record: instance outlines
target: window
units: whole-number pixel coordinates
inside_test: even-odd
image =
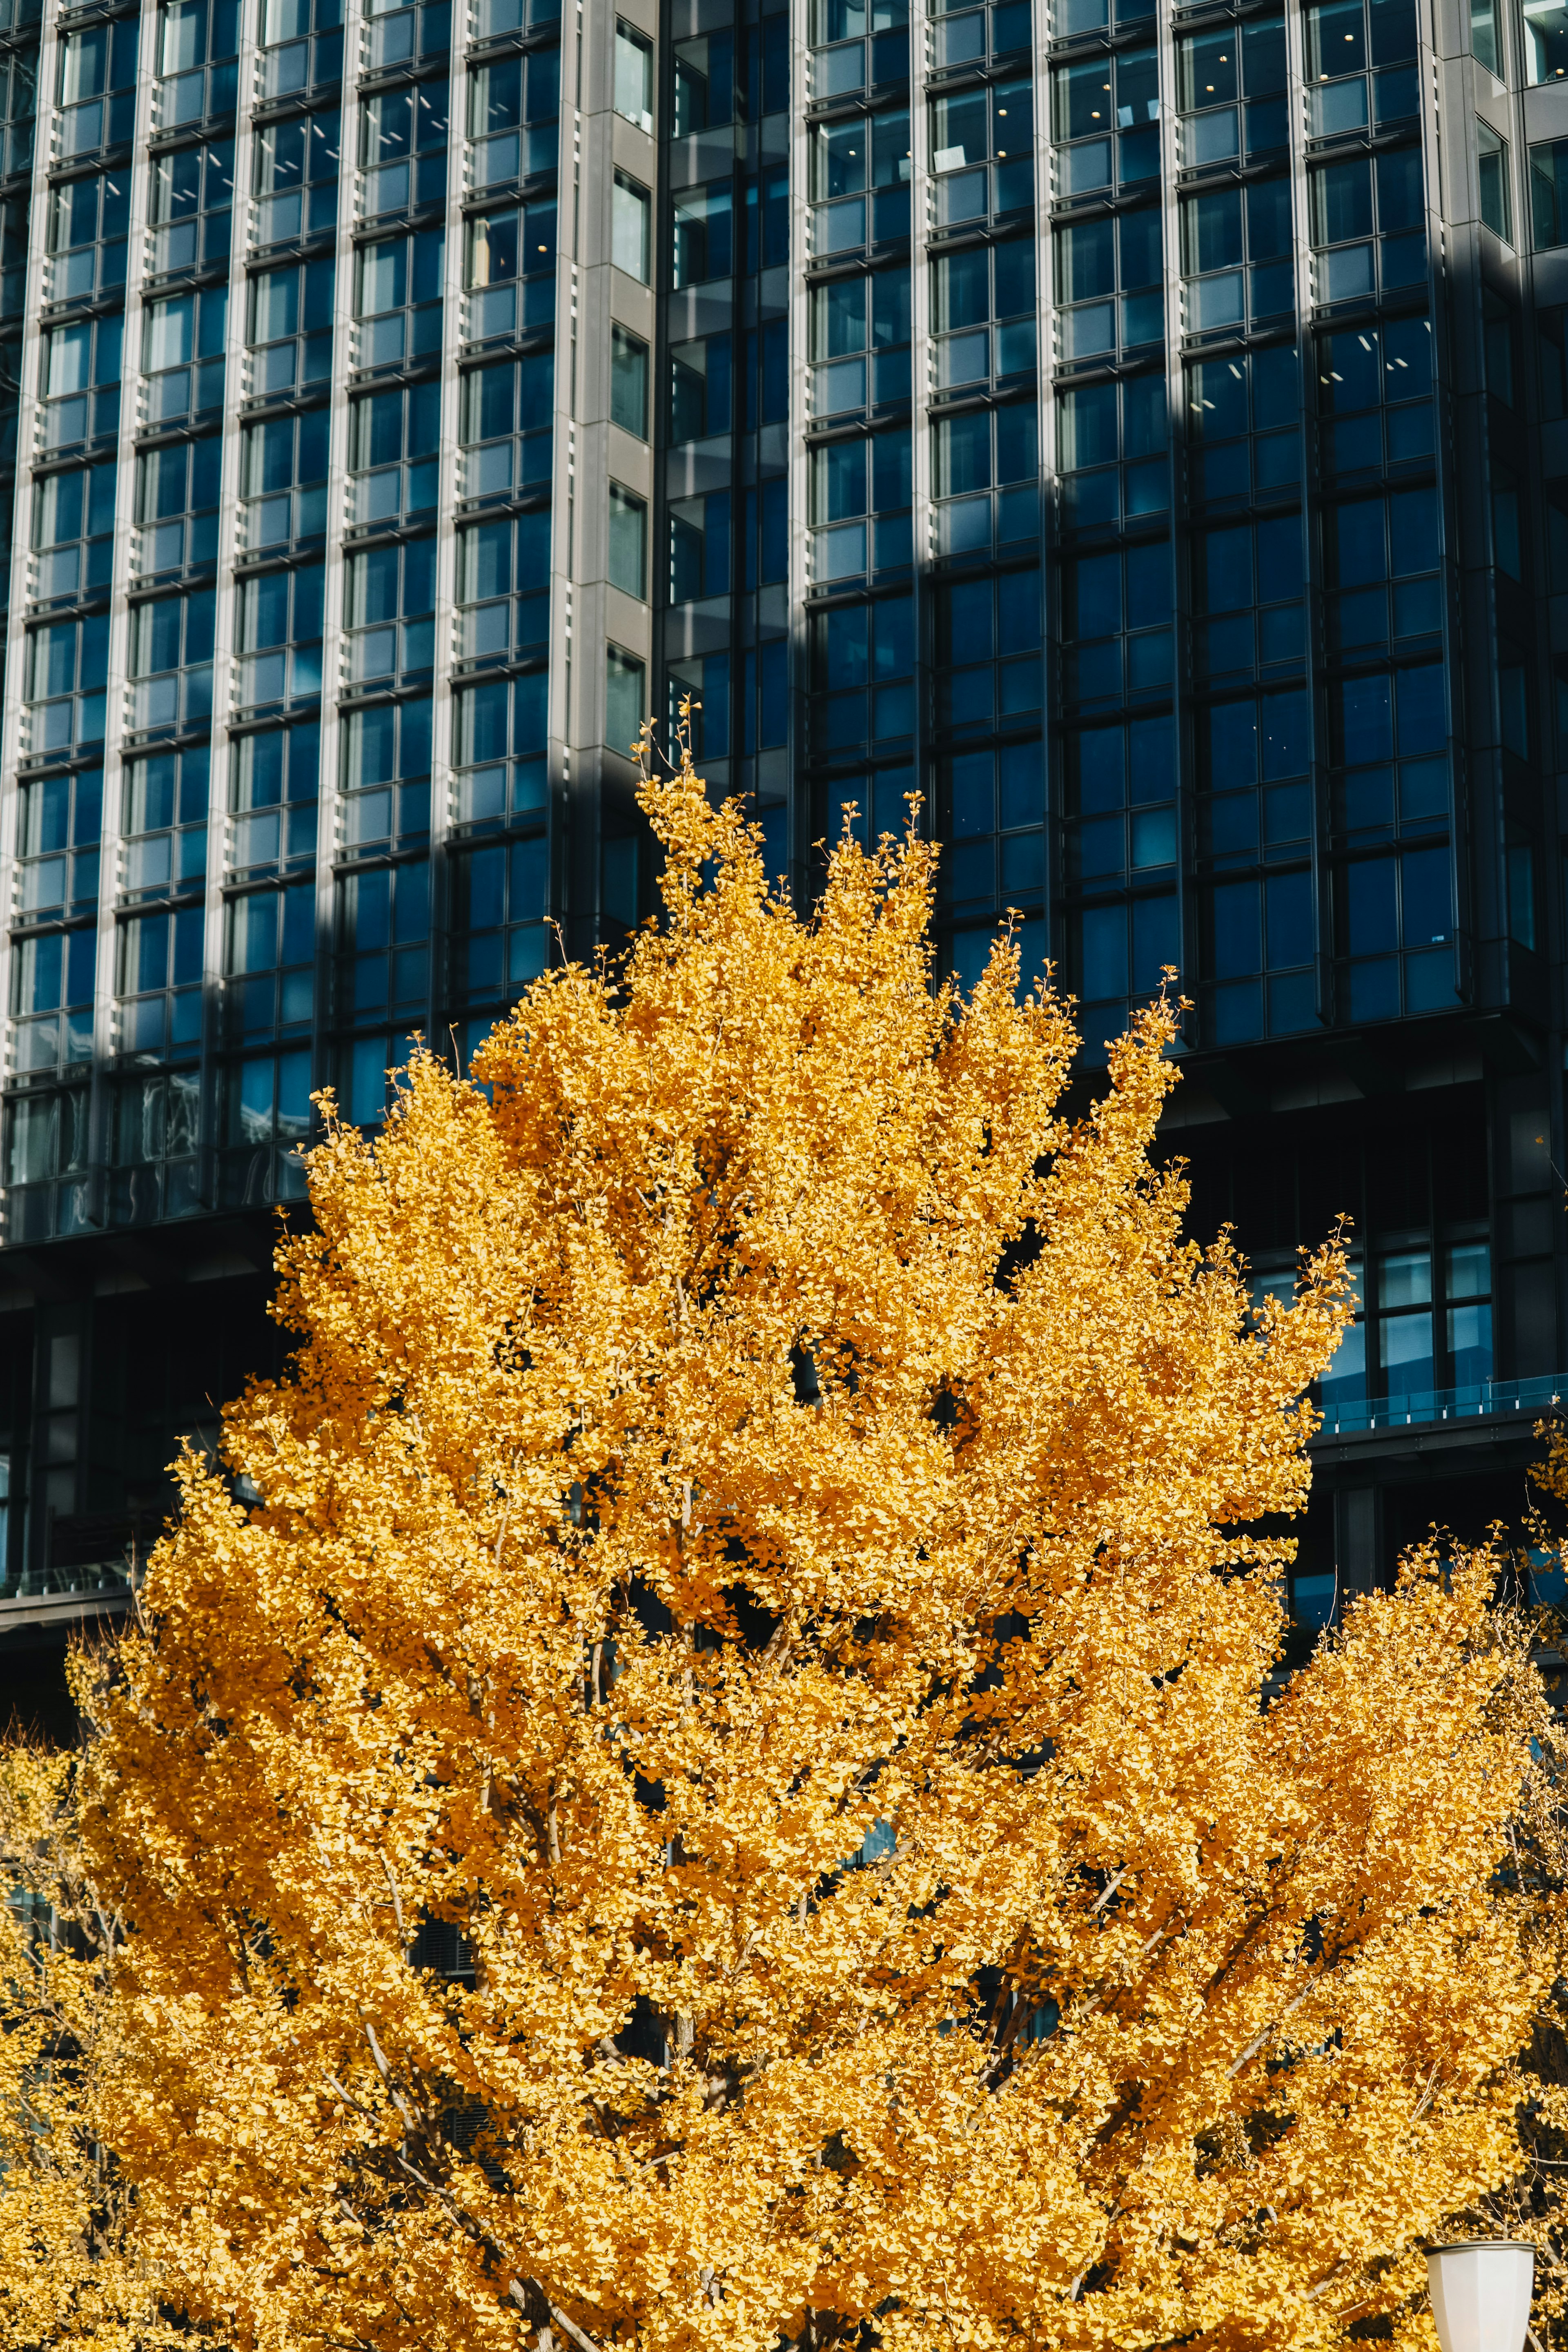
[[[490,1005],[492,1019],[549,965],[549,844],[542,833],[510,842],[484,845],[453,856],[451,866],[450,994],[455,1006]]]
[[[258,394],[282,392],[326,381],[331,371],[331,326],[335,263],[331,256],[258,273],[250,277],[247,331],[253,390]]]
[[[614,110],[651,135],[653,129],[653,47],[650,40],[617,17],[615,35]],[[680,135],[683,127],[679,118],[680,70],[678,53],[677,76],[678,105],[677,135]],[[730,45],[730,36],[721,37],[727,48]],[[686,48],[705,45],[684,44]],[[715,119],[729,120],[727,114]]]
[[[933,321],[941,337],[936,352],[937,384],[948,388],[1032,372],[1037,363],[1035,246],[1032,239],[1016,239],[942,257],[932,267]],[[1121,242],[1123,272],[1134,278],[1152,266],[1156,285],[1161,275],[1159,215],[1138,213],[1123,219]],[[1152,322],[1147,315],[1148,297],[1140,297],[1145,310],[1126,319],[1133,341],[1163,340],[1163,304],[1156,294]],[[1058,301],[1067,294],[1058,271]],[[1073,316],[1081,326],[1084,313]]]
[[[612,193],[612,258],[614,265],[643,284],[649,283],[650,247],[650,200],[647,190],[618,170],[614,174]]]
[[[1106,1038],[1125,1027],[1128,997],[1144,1001],[1159,992],[1166,968],[1180,967],[1182,957],[1175,892],[1157,891],[1079,908],[1068,919],[1068,967],[1082,1006],[1085,1060],[1104,1060]]]
[[[649,715],[647,709],[646,666],[640,658],[610,646],[606,650],[606,743],[633,760],[637,757],[641,728]]]
[[[227,287],[217,287],[148,303],[144,310],[142,367],[148,378],[148,423],[167,423],[221,408],[224,398],[224,350],[226,327]]]
[[[314,856],[317,841],[320,744],[320,724],[313,722],[285,729],[274,729],[241,736],[233,746],[230,787],[232,811],[229,856],[230,869],[239,876],[308,863]]]
[[[1306,692],[1296,688],[1212,703],[1196,713],[1194,731],[1198,790],[1198,851],[1204,868],[1212,871],[1289,861],[1305,854],[1312,831],[1310,704]]]
[[[939,421],[933,433],[934,494],[941,502],[937,514],[937,546],[942,555],[975,554],[1039,538],[1040,523],[1037,415],[1033,402],[973,412]]]
[[[552,478],[552,354],[547,352],[474,368],[461,378],[461,485],[463,497],[509,496],[548,486]]]
[[[313,1012],[315,941],[315,885],[308,878],[280,887],[260,889],[229,898],[226,910],[224,1013],[226,1034],[232,1040],[308,1031]]]
[[[727,180],[678,193],[672,199],[672,283],[679,289],[733,274],[732,183]]]
[[[280,1054],[248,1055],[224,1069],[222,1089],[222,1150],[219,1166],[219,1199],[224,1206],[252,1206],[277,1200],[303,1198],[307,1187],[300,1149],[310,1135],[313,1114],[310,1100],[310,1054],[306,1046]]]
[[[1185,37],[1178,42],[1177,66],[1181,111],[1181,161],[1187,166],[1213,163],[1246,155],[1250,159],[1288,144],[1286,45],[1283,16],[1279,15]]]
[[[140,20],[132,16],[64,35],[59,44],[60,156],[63,160],[130,142],[133,134],[135,82]]]
[[[910,123],[906,109],[816,125],[810,132],[810,193],[815,207],[811,230],[813,252],[819,257],[860,247],[868,242],[868,226],[873,242],[909,235]],[[874,196],[868,223],[866,192]]]
[[[29,169],[33,158],[37,108],[37,54],[24,50],[12,52],[0,62],[0,176],[8,177]]]
[[[1489,289],[1483,289],[1483,364],[1487,391],[1510,409],[1515,405],[1515,384],[1518,331],[1517,314],[1508,303]]]
[[[348,631],[349,677],[352,683],[379,682],[431,671],[434,663],[435,539],[425,537],[351,553],[346,566],[345,625]]]
[[[426,838],[429,831],[430,703],[427,694],[412,700],[353,711],[348,723],[343,786],[349,796],[343,813],[345,847],[355,852]]]
[[[730,593],[731,495],[723,490],[700,498],[671,502],[669,509],[668,598],[671,605]]]
[[[255,132],[255,191],[258,201],[256,243],[261,247],[331,232],[336,226],[341,147],[339,110],[332,108],[270,125]]]
[[[137,459],[138,569],[143,577],[177,572],[195,567],[210,567],[216,560],[222,446],[218,435],[208,434],[144,451]]]
[[[1364,298],[1380,283],[1385,289],[1423,282],[1426,270],[1420,149],[1413,147],[1318,167],[1310,173],[1315,299],[1331,301]]]
[[[998,59],[1029,45],[1031,35],[1030,11],[1026,0],[1004,0],[1004,4],[985,11],[964,7],[962,13],[938,14],[932,30],[935,61],[940,67],[985,63],[988,53]],[[908,72],[907,35],[898,52],[899,65],[894,71]],[[883,61],[874,54],[874,71]],[[877,79],[887,78],[878,69]]]
[[[457,599],[461,608],[458,644],[462,658],[512,660],[542,654],[549,640],[551,542],[549,508],[540,507],[515,517],[469,525],[458,532]]]
[[[935,715],[938,727],[970,730],[1009,725],[1041,709],[1043,682],[1039,572],[1032,569],[954,583],[937,590],[935,623]]]
[[[1496,77],[1501,78],[1504,71],[1500,46],[1496,0],[1470,0],[1469,14],[1472,54]]]
[[[1568,414],[1568,336],[1563,330],[1568,312],[1562,308],[1541,308],[1535,315],[1535,332],[1538,336],[1538,357],[1540,361],[1540,413],[1548,424],[1559,424]]]
[[[939,898],[957,924],[950,939],[952,961],[963,986],[972,988],[988,961],[997,910],[1002,903],[1026,912],[1020,936],[1021,992],[1037,982],[1045,958],[1044,922],[1038,911],[1045,884],[1042,770],[1040,746],[1018,744],[996,751],[968,751],[940,762],[937,779],[938,809],[946,845],[938,875]]]
[[[810,622],[811,670],[810,748],[816,758],[861,756],[863,745],[903,745],[914,733],[915,617],[912,596],[907,592],[813,616]],[[908,811],[899,811],[894,829],[902,832]]]
[[[1152,44],[1058,68],[1053,75],[1056,194],[1062,195],[1155,180],[1160,172],[1160,110],[1157,52]]]
[[[371,0],[369,60],[372,70],[381,70],[393,65],[436,58],[449,51],[451,30],[451,0],[420,0],[420,5],[409,6],[388,5],[388,0]],[[497,13],[481,1],[480,16]]]
[[[130,635],[130,674],[132,684],[131,724],[137,730],[198,722],[210,718],[212,704],[212,666],[216,603],[215,591],[207,589],[151,599],[132,607]]]
[[[745,332],[742,340],[742,362],[740,369],[741,430],[751,431],[764,424],[788,421],[788,320],[780,316]],[[892,389],[908,374],[908,350],[901,355],[892,354],[876,369],[875,381],[879,399],[907,400],[908,393]],[[903,278],[907,302],[908,270],[878,274]]]
[[[199,1045],[201,1035],[204,908],[198,904],[176,911],[132,916],[118,925],[116,1042],[119,1052],[158,1055]]]
[[[55,185],[49,195],[50,299],[57,301],[101,293],[125,284],[130,172],[123,168]]]
[[[746,175],[742,183],[742,247],[740,261],[742,275],[750,276],[787,264],[789,257],[789,165],[780,163]]]
[[[1362,859],[1342,866],[1336,878],[1336,931],[1342,961],[1336,977],[1341,1016],[1355,1021],[1394,1018],[1401,1013],[1444,1009],[1457,1002],[1454,976],[1451,853],[1444,845]],[[1394,952],[1402,946],[1417,951],[1403,957]],[[1401,995],[1401,964],[1405,986]]]
[[[812,415],[820,417],[910,397],[910,282],[909,268],[878,270],[867,276],[835,279],[810,291]],[[747,370],[748,383],[755,370]]]
[[[117,436],[119,428],[122,317],[117,313],[46,331],[40,383],[44,399],[43,444],[51,452]]]
[[[1033,81],[1020,78],[997,81],[990,89],[935,100],[931,109],[932,167],[937,175],[936,204],[938,222],[947,224],[1031,208],[1034,201],[1033,134]],[[990,174],[979,167],[988,154],[996,158]]]
[[[95,904],[99,889],[103,771],[96,766],[22,783],[17,843],[19,866],[16,909],[22,919],[34,919],[82,912]]]
[[[1517,477],[1511,469],[1494,460],[1490,467],[1493,560],[1499,570],[1516,582],[1524,578]]]
[[[246,425],[241,437],[240,486],[244,507],[244,544],[250,552],[283,549],[320,538],[326,530],[329,415],[327,409],[315,409]]]
[[[89,1091],[83,1087],[29,1096],[13,1104],[9,1112],[6,1168],[10,1195],[7,1204],[7,1240],[16,1243],[46,1239],[57,1231],[65,1234],[85,1230],[89,1223],[90,1186],[87,1177],[89,1144]],[[72,1177],[78,1181],[58,1184],[54,1180]]]
[[[26,309],[26,266],[30,199],[20,194],[0,200],[0,320],[20,320]]]
[[[356,364],[361,366],[386,364],[432,352],[440,346],[445,233],[443,228],[431,228],[381,240],[360,248],[356,256],[355,316],[357,323]]]
[[[1194,665],[1198,677],[1215,679],[1302,663],[1306,647],[1302,522],[1298,513],[1247,521],[1232,521],[1194,534],[1192,548],[1193,606],[1199,618],[1194,631]]]
[[[458,768],[459,817],[467,824],[541,814],[546,806],[546,751],[548,723],[548,673],[539,668],[510,680],[494,680],[459,689],[455,696],[454,763]]]
[[[911,435],[906,426],[867,436],[837,440],[813,449],[810,459],[810,519],[814,526],[811,547],[812,577],[818,587],[909,565],[912,560],[911,522]]]
[[[1068,528],[1083,529],[1164,513],[1169,509],[1168,401],[1163,373],[1130,376],[1121,382],[1066,390],[1058,397],[1057,411],[1057,462],[1060,476],[1063,520]],[[1119,457],[1135,462],[1118,466]]]
[[[1419,101],[1415,64],[1417,42],[1414,0],[1324,0],[1305,11],[1310,131],[1320,136],[1383,127],[1417,113]],[[1369,61],[1372,67],[1369,110]]]
[[[732,338],[727,333],[675,345],[671,352],[670,436],[673,442],[685,442],[729,433],[731,409]]]
[[[786,13],[765,13],[748,34],[745,58],[746,120],[756,122],[765,115],[787,111],[790,102],[790,68],[789,22]]]
[[[510,339],[518,328],[548,325],[554,316],[556,200],[552,195],[472,220],[468,224],[468,341],[479,341],[500,334]]]
[[[163,752],[128,761],[125,772],[124,856],[121,894],[122,900],[146,899],[201,889],[205,877],[210,753],[205,745],[180,752]]]
[[[263,0],[261,31],[265,98],[268,100],[340,82],[342,62],[342,0]]]
[[[1072,556],[1062,566],[1062,625],[1065,692],[1069,706],[1103,704],[1121,699],[1123,695],[1168,689],[1173,671],[1171,550],[1163,538],[1109,551]]]
[[[105,730],[108,615],[52,623],[28,629],[26,640],[27,743],[33,753],[102,740]]]
[[[1185,384],[1190,489],[1194,504],[1211,508],[1248,501],[1252,496],[1295,488],[1300,481],[1300,356],[1296,345],[1278,345],[1188,367]]]
[[[1064,741],[1067,823],[1064,844],[1065,872],[1070,887],[1094,892],[1164,874],[1177,860],[1176,787],[1173,730],[1168,717],[1139,719],[1069,731]]]
[[[163,0],[158,22],[157,71],[161,78],[155,98],[155,128],[168,130],[233,113],[237,93],[238,0]]]
[[[648,355],[647,344],[620,325],[611,325],[611,419],[616,425],[645,441],[648,434],[647,408]]]
[[[438,501],[440,382],[434,381],[357,397],[350,403],[349,457],[353,521],[357,524],[395,520],[433,509]],[[325,436],[322,433],[321,455],[325,474]]]
[[[1435,1010],[1454,1002],[1451,856],[1445,841],[1448,814],[1446,693],[1441,666],[1433,664],[1331,683],[1329,696],[1330,758],[1340,773],[1333,783],[1334,823],[1348,845],[1402,845],[1343,863],[1336,877],[1337,1001],[1342,1016],[1354,1020],[1395,1017],[1399,1013]]]
[[[354,1024],[421,1016],[429,992],[429,864],[422,857],[393,867],[384,866],[346,877],[338,885],[338,1018]]]
[[[240,701],[248,707],[277,703],[321,692],[323,567],[320,562],[247,578],[240,586]]]
[[[1537,863],[1534,847],[1524,829],[1510,821],[1508,826],[1505,857],[1508,936],[1516,944],[1534,950],[1538,944]]]
[[[742,497],[739,587],[748,592],[761,585],[784,582],[788,575],[788,481],[783,475],[763,479],[755,488],[746,489]]]
[[[1552,0],[1539,1],[1523,12],[1526,80],[1532,85],[1550,83],[1568,73],[1568,11]]]
[[[1537,250],[1554,248],[1568,242],[1568,139],[1530,147],[1530,169],[1533,242]]]
[[[1161,214],[1154,208],[1138,208],[1116,219],[1110,216],[1057,231],[1055,257],[1058,299],[1066,306],[1059,314],[1060,348],[1063,357],[1080,358],[1117,352],[1119,341],[1129,349],[1163,342],[1164,336]],[[1119,282],[1123,290],[1119,306],[1116,298]]]
[[[814,0],[813,17],[812,96],[818,100],[909,79],[910,58],[907,0],[871,0],[868,10],[867,0]],[[1023,39],[1028,40],[1028,0],[1012,0],[997,12],[996,50],[999,55],[1015,44],[1012,37],[1021,26]],[[866,45],[868,33],[871,40],[868,58]]]
[[[674,43],[674,135],[679,138],[731,122],[735,114],[735,55],[733,32],[726,29]],[[651,130],[651,121],[642,126]]]
[[[1184,317],[1187,327],[1205,329],[1262,320],[1293,311],[1295,300],[1289,180],[1281,177],[1184,199],[1182,215]]]
[[[482,37],[527,29],[539,30],[546,25],[558,22],[561,14],[560,0],[480,0],[476,14],[476,32]]]
[[[670,665],[667,676],[667,729],[665,740],[673,759],[678,753],[683,711],[694,759],[722,759],[730,751],[730,655],[718,654]],[[620,910],[618,917],[629,926],[636,921],[636,894],[633,888],[625,894],[631,911]],[[626,856],[632,845],[619,854]]]
[[[361,104],[361,162],[363,168],[363,207],[364,218],[444,203],[446,192],[448,110],[447,86],[439,81],[428,81],[365,98]]]
[[[608,575],[611,584],[638,600],[647,601],[647,510],[646,501],[613,482],[609,488],[608,550]]]
[[[1325,477],[1342,479],[1390,467],[1430,460],[1433,446],[1431,333],[1429,320],[1417,317],[1320,337],[1317,347],[1321,466]]]
[[[548,47],[472,68],[468,77],[468,128],[472,147],[473,186],[478,190],[554,169],[557,162],[560,73],[560,49]]]
[[[50,475],[34,483],[32,543],[36,557],[30,586],[35,602],[68,598],[73,601],[108,589],[112,565],[112,545],[117,470],[111,460],[95,466]]]
[[[1437,635],[1442,627],[1441,531],[1436,491],[1425,488],[1328,504],[1322,513],[1324,584],[1329,593],[1325,618],[1330,650],[1353,658],[1399,639]],[[1513,519],[1513,543],[1517,561],[1517,509]]]
[[[150,215],[153,229],[153,268],[156,272],[193,269],[226,260],[229,255],[234,157],[232,139],[163,153],[155,159],[152,171]]]
[[[21,1075],[88,1063],[92,1055],[93,1004],[98,932],[89,926],[30,934],[16,942],[12,955],[13,1068]]]
[[[1477,120],[1479,208],[1482,223],[1505,243],[1511,244],[1511,206],[1509,176],[1509,144],[1486,122]]]

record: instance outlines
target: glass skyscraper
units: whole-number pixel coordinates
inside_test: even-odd
[[[9,530],[0,805],[5,1030],[0,1311],[0,1658],[119,1601],[167,1502],[166,1461],[279,1347],[265,1315],[276,1203],[298,1198],[314,1087],[370,1125],[411,1033],[458,1059],[551,957],[616,946],[656,899],[629,741],[689,696],[710,786],[742,794],[803,906],[847,807],[861,833],[902,828],[912,793],[942,840],[942,950],[972,978],[1006,910],[1084,1004],[1086,1093],[1108,1037],[1173,965],[1192,1004],[1170,1144],[1191,1161],[1198,1230],[1231,1221],[1267,1286],[1342,1208],[1354,1216],[1361,1318],[1333,1369],[1294,1607],[1310,1626],[1429,1519],[1519,1518],[1532,1423],[1564,1364],[1563,782],[1568,787],[1568,0],[990,1],[910,14],[909,0],[311,0],[0,1],[0,509]]]

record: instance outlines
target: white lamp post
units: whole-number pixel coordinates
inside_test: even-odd
[[[1533,2282],[1534,2246],[1527,2242],[1489,2240],[1461,2242],[1436,2246],[1427,2254],[1430,2296],[1441,2352],[1522,2352],[1527,2331]]]

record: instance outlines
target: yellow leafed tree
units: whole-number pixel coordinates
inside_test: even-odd
[[[1489,1633],[1489,1560],[1418,1561],[1265,1706],[1280,1636],[1283,1544],[1255,1530],[1305,1497],[1306,1391],[1342,1320],[1342,1264],[1331,1245],[1303,1267],[1294,1307],[1252,1309],[1235,1254],[1183,1240],[1184,1184],[1151,1161],[1173,1024],[1156,1007],[1113,1050],[1104,1098],[1074,1123],[1060,1111],[1076,1038],[1055,998],[1020,1003],[1005,944],[967,1002],[931,984],[931,856],[917,842],[838,847],[809,926],[767,892],[759,853],[733,811],[711,812],[689,767],[642,796],[667,850],[666,911],[617,971],[553,971],[482,1050],[474,1087],[418,1058],[378,1140],[334,1125],[310,1171],[316,1232],[280,1249],[280,1312],[302,1340],[290,1371],[226,1414],[226,1475],[184,1462],[181,1517],[150,1566],[145,1629],[79,1683],[93,1724],[89,1850],[132,1922],[118,1995],[132,2060],[114,2083],[109,2129],[170,2302],[234,2346],[697,2349],[1318,2346],[1379,2315],[1425,2342],[1418,2238],[1510,2174],[1518,2051],[1539,1989],[1525,1916],[1497,1867],[1527,1764],[1528,1664]]]
[[[75,1760],[17,1743],[0,1750],[0,1862],[6,1896],[0,1909],[0,2347],[10,2352],[80,2345],[96,2352],[144,2352],[188,2340],[159,2307],[155,2280],[131,2231],[132,2198],[101,2137],[100,2099],[106,2085],[119,2076],[126,2057],[111,1990],[112,1963],[122,1924],[85,1872],[75,1823]]]

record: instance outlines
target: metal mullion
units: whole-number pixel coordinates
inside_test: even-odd
[[[448,57],[447,220],[444,260],[438,449],[438,480],[431,732],[429,842],[430,868],[429,977],[426,1034],[437,1045],[444,996],[446,894],[437,884],[444,877],[445,848],[450,825],[455,712],[452,669],[456,619],[456,566],[460,380],[458,358],[463,331],[464,192],[467,150],[467,46],[455,21]],[[464,0],[458,0],[453,16],[465,15]],[[410,154],[411,181],[416,166]]]
[[[787,865],[796,908],[804,908],[809,891],[808,854],[816,829],[811,782],[802,782],[810,682],[810,622],[805,618],[810,543],[808,515],[810,456],[806,446],[811,293],[806,276],[812,216],[810,199],[811,133],[805,115],[811,57],[811,0],[794,0],[792,13],[790,177],[791,226],[789,336],[787,593],[795,676],[787,701],[786,757],[793,783],[788,816]],[[757,729],[762,664],[760,632],[752,627],[755,654],[752,708],[741,720]],[[871,289],[868,282],[867,378],[874,368],[869,312]],[[760,418],[763,330],[758,317],[758,380],[753,391]],[[742,709],[731,681],[731,726]],[[911,269],[913,247],[914,173],[911,168]],[[755,754],[753,775],[760,774],[762,754]],[[915,84],[911,74],[911,143]],[[759,531],[762,488],[758,483]]]
[[[243,382],[247,303],[246,257],[249,242],[252,131],[261,0],[244,0],[239,21],[228,290],[224,355],[225,369],[214,659],[203,969],[204,1049],[198,1136],[203,1198],[216,1205],[221,1115],[217,1082],[222,1039],[226,911],[224,892],[230,756],[226,720],[233,706],[237,670],[236,626],[239,593],[236,579],[242,437],[239,393]]]
[[[20,407],[18,415],[8,613],[4,657],[4,709],[0,722],[0,778],[10,780],[12,788],[0,806],[0,1011],[9,1020],[11,947],[9,919],[15,895],[21,794],[16,783],[20,753],[26,642],[26,631],[32,493],[32,464],[40,415],[42,386],[37,383],[45,341],[40,320],[46,258],[48,176],[54,110],[45,96],[52,87],[58,40],[52,21],[41,28],[37,58],[29,245],[26,269]],[[103,898],[100,850],[100,908]]]
[[[153,75],[146,66],[150,41],[156,41],[159,0],[143,0],[139,22],[134,135],[127,236],[128,268],[123,317],[115,516],[107,667],[97,966],[93,1028],[93,1094],[89,1117],[89,1154],[98,1177],[100,1222],[106,1221],[108,1170],[110,1154],[109,1069],[113,1053],[117,927],[115,918],[120,849],[123,835],[122,753],[129,681],[130,587],[134,525],[135,443],[142,381],[137,343],[143,301],[140,282],[131,281],[130,256],[144,257],[147,234],[147,156],[152,121]]]
[[[315,895],[316,961],[312,1012],[312,1068],[315,1086],[330,1084],[338,813],[340,801],[342,723],[339,715],[342,639],[343,533],[347,494],[349,404],[346,390],[353,353],[353,309],[358,181],[358,71],[363,21],[352,6],[345,10],[343,72],[340,86],[339,189],[333,288],[333,329],[324,577]]]

